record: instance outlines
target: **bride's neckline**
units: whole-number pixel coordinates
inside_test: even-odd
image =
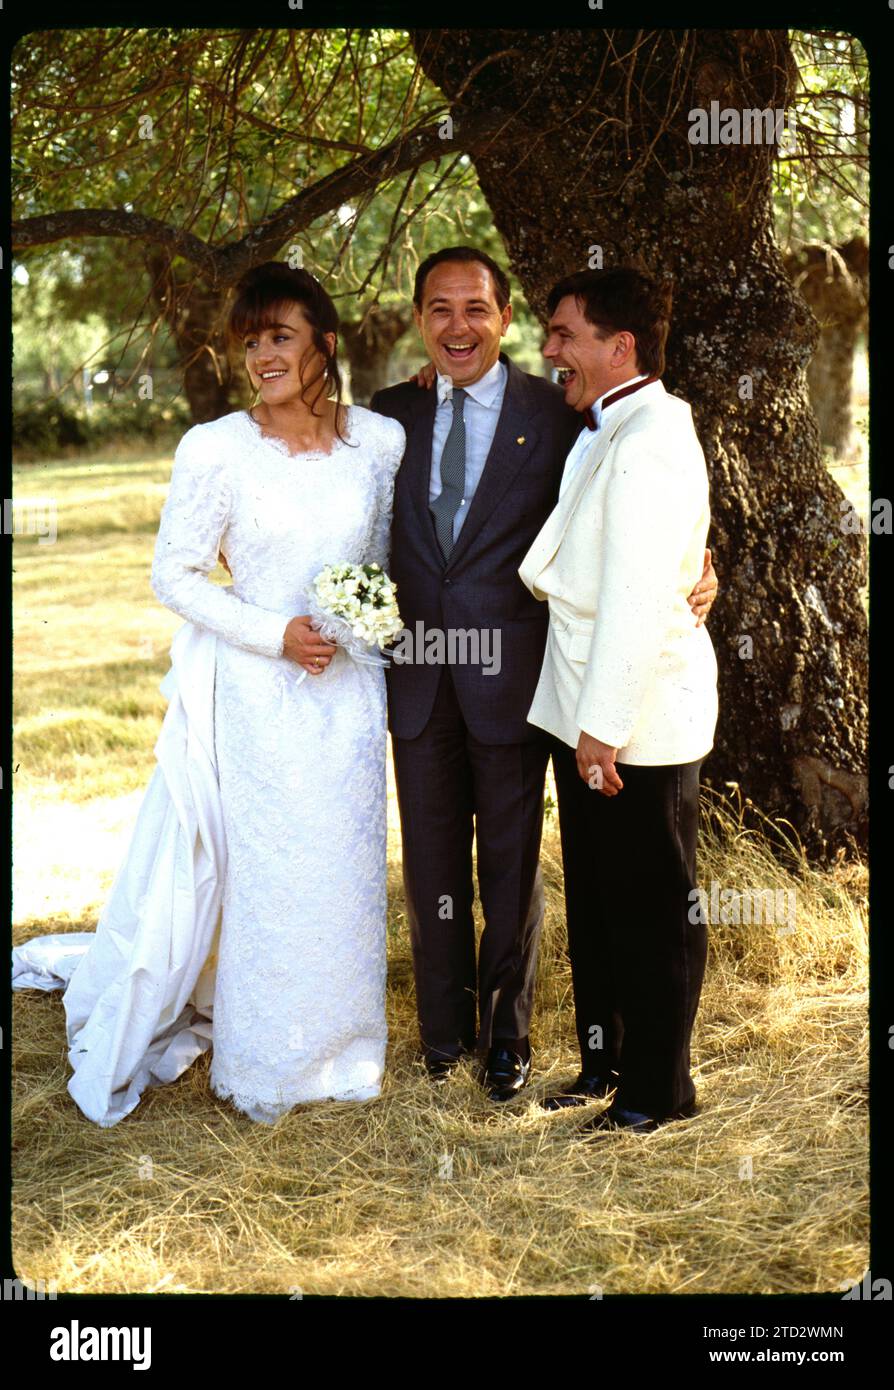
[[[320,449],[299,451],[295,453],[291,452],[286,441],[278,436],[265,434],[260,423],[251,414],[247,408],[242,413],[248,422],[256,436],[260,441],[271,446],[278,452],[289,458],[295,459],[302,458],[329,458],[337,452],[347,447],[346,443],[336,435],[329,450],[325,451]],[[352,406],[346,404],[345,408],[346,414],[345,433],[349,434]]]

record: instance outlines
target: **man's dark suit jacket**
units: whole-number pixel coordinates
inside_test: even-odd
[[[466,724],[473,737],[486,744],[523,743],[541,736],[526,720],[540,674],[548,627],[548,605],[533,598],[518,576],[518,566],[556,503],[565,460],[582,424],[581,416],[566,406],[561,388],[544,379],[522,372],[502,353],[508,376],[502,407],[487,461],[454,548],[445,566],[429,506],[432,437],[437,401],[436,386],[426,390],[409,381],[377,392],[369,408],[401,422],[407,435],[405,454],[396,478],[389,573],[397,586],[397,597],[404,624],[415,637],[419,620],[429,629],[500,629],[500,673],[487,674],[480,664],[453,664],[453,682]],[[395,737],[412,740],[422,731],[431,715],[442,667],[423,663],[417,646],[415,664],[394,662],[388,672],[389,728]]]

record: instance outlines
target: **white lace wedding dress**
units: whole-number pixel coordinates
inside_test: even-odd
[[[156,545],[151,583],[158,598],[200,630],[217,635],[213,682],[213,751],[226,846],[222,906],[213,993],[211,1086],[254,1120],[271,1123],[298,1103],[323,1099],[362,1100],[379,1094],[385,1058],[386,892],[386,727],[384,671],[358,662],[340,648],[322,675],[311,676],[281,654],[284,628],[291,617],[306,613],[310,581],[329,562],[387,563],[394,477],[402,455],[405,435],[399,423],[357,406],[348,407],[347,444],[336,440],[332,452],[290,455],[284,442],[266,436],[244,410],[190,429],[180,441]],[[207,579],[221,548],[234,576],[225,589]],[[178,1073],[169,1056],[160,1079]]]

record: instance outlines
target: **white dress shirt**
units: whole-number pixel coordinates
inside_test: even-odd
[[[561,497],[583,458],[597,439],[603,418],[602,403],[607,395],[647,378],[648,373],[641,373],[636,376],[605,392],[596,400],[591,408],[596,426],[592,431],[585,423],[573,445],[566,460],[560,487],[560,497]],[[610,403],[606,410],[611,410],[614,403]]]
[[[463,500],[453,520],[453,538],[455,543],[470,506],[492,444],[505,393],[508,371],[504,363],[498,360],[479,380],[463,388],[467,393],[463,414],[465,429],[465,488]],[[440,461],[453,420],[453,380],[438,372],[436,383],[438,399],[433,431],[429,502],[433,502],[441,493]]]

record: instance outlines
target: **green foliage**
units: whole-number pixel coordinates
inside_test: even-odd
[[[777,238],[786,251],[811,240],[839,245],[868,230],[868,65],[865,51],[853,35],[796,31],[791,36],[793,54],[799,70],[799,88],[791,107],[797,127],[797,147],[794,154],[781,153],[775,168],[774,205]]]
[[[123,399],[97,403],[89,414],[82,407],[74,408],[57,398],[44,401],[27,401],[14,411],[12,426],[12,443],[17,459],[24,460],[56,455],[72,449],[96,448],[122,439],[159,444],[174,442],[192,423],[187,403],[183,399],[163,404],[147,400]]]

